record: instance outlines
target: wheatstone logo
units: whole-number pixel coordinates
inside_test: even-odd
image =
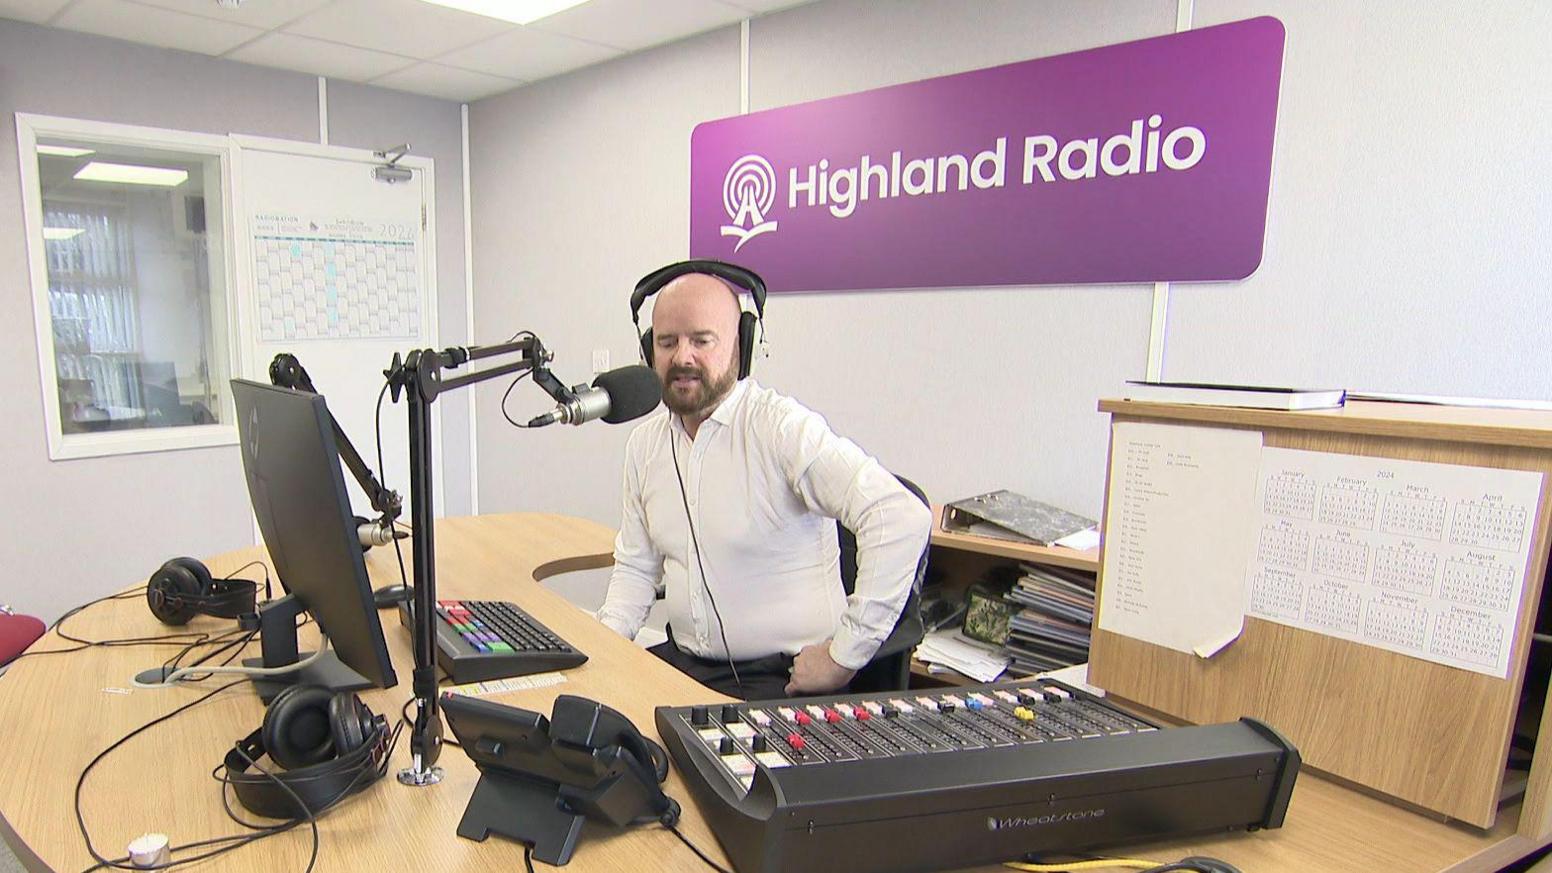
[[[989,831],[996,831],[1017,828],[1035,827],[1059,823],[1073,822],[1105,817],[1106,808],[1086,809],[1032,816],[1013,816],[1004,818],[990,817],[986,818],[986,826]]]
[[[778,222],[764,218],[772,208],[775,196],[776,176],[770,163],[760,155],[748,154],[736,160],[726,174],[723,187],[724,208],[731,224],[721,225],[721,235],[736,237],[735,252],[755,236],[778,229]]]

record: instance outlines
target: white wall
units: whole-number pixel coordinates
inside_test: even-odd
[[[1552,369],[1539,364],[1549,336],[1545,317],[1552,182],[1538,166],[1552,122],[1539,108],[1552,88],[1544,55],[1549,6],[1536,0],[1487,4],[1313,3],[1290,0],[1195,0],[1195,23],[1203,25],[1271,13],[1284,20],[1288,38],[1265,263],[1243,283],[1174,287],[1167,336],[1165,376],[1488,395],[1552,396]],[[1003,288],[774,296],[767,306],[773,356],[756,367],[759,379],[796,395],[939,501],[1006,486],[1094,515],[1101,508],[1107,423],[1095,403],[1145,371],[1151,286],[1077,288]],[[470,107],[477,336],[485,340],[532,328],[559,351],[558,373],[583,379],[590,348],[609,348],[617,365],[634,357],[626,300],[636,277],[687,252],[688,138],[694,124],[738,112],[739,31],[734,27],[485,100]],[[1106,2],[830,1],[752,20],[749,53],[751,110],[1173,32],[1176,0]],[[483,391],[477,405],[482,509],[548,508],[617,524],[622,427],[518,433],[499,418],[499,391]],[[546,406],[536,390],[520,385],[512,406],[526,415]],[[590,603],[597,590],[571,592]]]
[[[48,459],[22,218],[14,113],[27,112],[212,133],[239,133],[318,142],[317,78],[0,19],[0,345],[10,351],[0,377],[6,424],[0,431],[4,476],[0,497],[0,601],[50,620],[68,607],[147,578],[167,557],[217,553],[253,543],[252,522],[236,446],[55,462]],[[330,83],[330,143],[375,148],[410,141],[415,153],[434,157],[437,169],[438,291],[443,339],[450,344],[465,340],[460,110],[456,103],[362,86]],[[451,400],[444,406],[442,440],[448,513],[466,513],[470,507],[467,411]],[[351,435],[365,446],[371,434]]]
[[[1552,396],[1552,368],[1544,363],[1552,338],[1552,177],[1545,166],[1552,135],[1552,64],[1548,64],[1552,4],[1537,1],[1477,3],[1310,3],[1297,0],[1196,0],[1196,23],[1206,25],[1261,14],[1276,14],[1288,27],[1265,261],[1258,272],[1241,284],[1177,288],[1173,295],[1165,377],[1183,380],[1237,380],[1403,392],[1546,399]]]

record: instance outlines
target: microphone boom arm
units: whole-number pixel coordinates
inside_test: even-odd
[[[402,499],[398,493],[382,486],[355,448],[331,412],[330,419],[338,454],[366,495],[373,510],[380,515],[379,526],[390,529],[402,511]],[[273,385],[318,394],[309,376],[296,356],[286,353],[275,355],[269,369],[270,380]]]
[[[431,406],[439,394],[516,372],[531,371],[535,382],[556,398],[573,396],[546,368],[554,356],[531,334],[524,338],[490,346],[452,347],[440,351],[429,349],[411,350],[402,360],[396,352],[387,373],[392,398],[397,403],[401,389],[405,393],[408,409],[413,585],[411,601],[414,661],[413,684],[417,712],[410,734],[411,766],[400,770],[396,778],[405,785],[428,785],[440,781],[442,770],[434,766],[441,752],[443,728],[439,712],[435,657],[436,603]],[[446,379],[442,374],[472,361],[518,354],[518,359]]]

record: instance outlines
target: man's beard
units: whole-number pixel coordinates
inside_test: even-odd
[[[731,390],[736,380],[736,374],[731,366],[718,378],[709,382],[704,370],[700,368],[684,367],[670,368],[665,378],[663,393],[664,404],[672,411],[683,416],[698,416],[715,407]],[[674,388],[673,381],[682,376],[691,376],[698,380],[687,394],[681,393]]]

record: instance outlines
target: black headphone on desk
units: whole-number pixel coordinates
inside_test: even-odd
[[[645,301],[675,279],[688,274],[710,274],[732,285],[736,298],[738,289],[749,292],[756,312],[741,310],[738,328],[738,379],[745,379],[751,374],[753,362],[756,326],[763,342],[764,335],[763,310],[767,292],[765,282],[753,271],[723,261],[699,259],[678,262],[656,270],[639,280],[630,298],[630,305],[633,324],[640,335],[641,356],[647,366],[652,366],[654,357],[653,332],[650,327],[642,334],[640,330],[639,313]]]
[[[257,582],[235,578],[215,578],[203,563],[191,557],[175,557],[165,562],[148,580],[146,594],[149,610],[165,625],[184,625],[197,613],[225,618],[236,618],[256,611]]]
[[[385,717],[377,715],[352,692],[338,692],[316,685],[293,685],[280,692],[268,706],[262,726],[235,744],[224,758],[225,782],[231,785],[241,805],[257,815],[280,819],[315,817],[344,798],[376,782],[382,776],[390,732]],[[263,772],[246,772],[260,757],[267,755],[274,766]],[[298,808],[298,799],[306,808]]]

